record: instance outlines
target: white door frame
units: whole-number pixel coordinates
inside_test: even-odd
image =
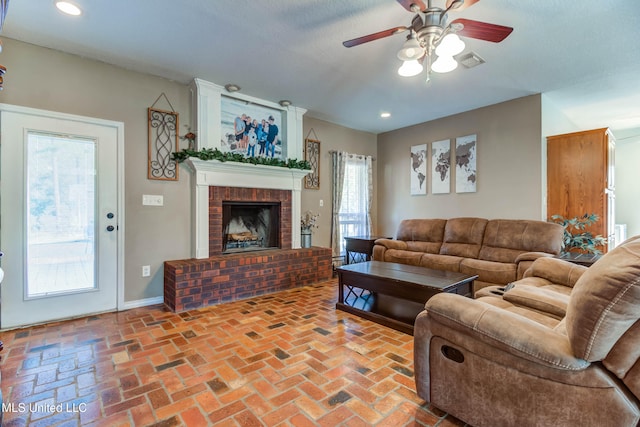
[[[116,213],[118,222],[117,257],[116,255],[117,270],[116,274],[117,284],[117,310],[119,311],[125,308],[124,293],[124,265],[125,219],[124,166],[124,123],[122,122],[108,120],[57,112],[46,110],[0,103],[0,111],[12,112],[27,115],[41,116],[56,119],[67,120],[96,125],[115,128],[117,135],[117,184],[117,204]]]

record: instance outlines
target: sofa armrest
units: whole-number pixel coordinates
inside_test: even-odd
[[[377,261],[385,261],[385,252],[389,249],[398,249],[407,250],[407,243],[403,241],[384,238],[380,238],[375,241],[372,253],[372,260]]]
[[[491,346],[544,367],[549,368],[577,371],[587,368],[590,363],[573,355],[568,337],[548,327],[514,313],[477,300],[473,300],[456,294],[440,293],[428,300],[425,307],[426,313],[421,313],[416,320],[416,329],[421,328],[421,323],[430,319],[445,326],[455,334],[463,334],[471,336]]]
[[[383,246],[387,249],[397,249],[406,250],[407,248],[407,243],[404,241],[384,238],[380,238],[375,241],[374,244],[377,245]]]
[[[573,287],[582,274],[587,271],[587,267],[556,258],[540,258],[536,260],[524,274],[524,277],[539,277],[548,280],[553,283],[563,285],[569,287]]]
[[[522,279],[525,275],[526,272],[536,260],[542,258],[553,257],[554,255],[549,253],[543,252],[528,252],[520,254],[515,261],[517,268],[517,280]]]
[[[555,257],[553,256],[555,255],[544,252],[528,252],[520,254],[516,259],[515,262],[517,264],[524,261],[534,261],[538,259],[538,258],[547,257]]]
[[[515,286],[503,294],[503,299],[513,304],[530,308],[544,313],[548,313],[560,319],[565,318],[567,308],[569,301],[569,296],[552,290],[524,284],[517,282]]]

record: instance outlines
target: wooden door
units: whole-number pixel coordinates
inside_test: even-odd
[[[613,233],[613,226],[609,231],[609,224],[613,223],[615,219],[611,218],[613,211],[613,191],[612,172],[613,168],[609,161],[610,139],[613,140],[607,128],[547,137],[547,216],[560,215],[566,218],[571,218],[593,213],[599,216],[599,221],[588,229],[595,235],[607,237]],[[600,248],[606,253],[607,248]]]

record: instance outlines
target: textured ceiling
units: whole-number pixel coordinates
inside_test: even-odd
[[[79,18],[64,16],[55,9],[52,0],[14,0],[10,4],[2,36],[40,45],[186,83],[197,77],[222,85],[232,82],[242,87],[242,93],[276,102],[284,98],[310,111],[306,114],[355,129],[379,133],[532,94],[543,93],[581,128],[610,127],[619,132],[640,127],[640,2],[625,0],[518,0],[483,0],[463,11],[450,13],[449,20],[461,17],[515,27],[513,33],[500,45],[466,38],[466,52],[475,51],[487,63],[472,69],[461,67],[449,74],[433,75],[431,84],[425,85],[424,75],[403,79],[395,73],[400,63],[395,54],[405,40],[402,34],[348,49],[342,46],[342,41],[411,22],[412,15],[392,0],[75,0],[86,12]],[[378,117],[383,110],[393,114],[388,120]],[[433,0],[434,5],[443,7],[445,0]]]

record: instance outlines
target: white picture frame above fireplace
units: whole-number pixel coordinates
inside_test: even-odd
[[[197,78],[191,83],[192,105],[191,127],[198,137],[198,149],[208,148],[212,149],[216,148],[224,152],[230,151],[227,145],[229,129],[224,130],[223,121],[229,121],[223,117],[228,115],[223,108],[238,105],[246,105],[247,111],[255,109],[257,115],[270,111],[275,119],[280,115],[279,133],[282,143],[280,154],[282,160],[291,159],[303,159],[304,142],[302,117],[308,110],[291,105],[284,107],[275,102],[270,101],[235,92],[231,94],[222,86]]]
[[[266,157],[280,159],[286,159],[286,137],[282,134],[287,131],[283,126],[283,111],[228,96],[221,95],[221,151],[244,155],[248,157]]]

